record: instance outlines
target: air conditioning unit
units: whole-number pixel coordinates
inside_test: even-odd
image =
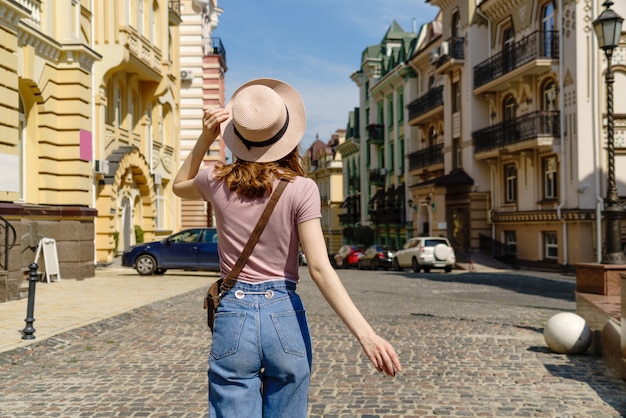
[[[188,81],[193,79],[193,71],[191,70],[181,70],[180,77],[182,81]]]
[[[445,42],[442,42],[439,48],[439,55],[442,56],[448,56],[449,54],[449,42],[447,41],[443,41]]]
[[[97,174],[109,175],[109,161],[107,160],[95,160],[94,163],[94,172]]]
[[[430,53],[430,58],[429,62],[432,64],[436,62],[439,58],[439,48],[434,48]]]

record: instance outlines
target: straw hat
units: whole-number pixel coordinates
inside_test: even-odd
[[[244,84],[234,92],[226,108],[230,113],[230,118],[222,124],[222,135],[226,144],[233,154],[239,159],[252,162],[268,162],[280,160],[294,150],[301,140],[305,131],[306,119],[304,104],[300,95],[292,86],[279,80],[271,79],[255,79]]]

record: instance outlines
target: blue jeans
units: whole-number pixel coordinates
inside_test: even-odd
[[[306,418],[312,356],[310,335],[303,305],[296,291],[296,285],[285,280],[254,285],[238,282],[220,302],[216,315],[209,364],[209,397],[210,417],[217,418],[265,417],[272,418]]]

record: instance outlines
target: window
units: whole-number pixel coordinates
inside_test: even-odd
[[[509,256],[516,257],[517,249],[516,231],[506,231],[504,232],[505,236],[505,243],[506,249],[505,247],[506,254],[504,255]]]
[[[452,14],[451,23],[451,37],[454,38],[458,37],[460,32],[460,17],[459,13],[456,9]]]
[[[397,95],[397,101],[398,117],[398,122],[401,126],[404,120],[404,98],[402,89],[399,89]]]
[[[460,138],[454,138],[452,144],[452,159],[453,159],[452,163],[453,169],[456,169],[462,167],[462,151],[460,142]]]
[[[544,239],[545,259],[558,259],[558,247],[557,232],[544,232]]]
[[[155,198],[156,213],[156,217],[155,221],[157,230],[161,230],[165,229],[165,203],[164,188],[162,184],[155,184],[155,192],[156,200]]]
[[[517,104],[514,97],[513,96],[509,96],[505,99],[503,109],[504,120],[511,120],[515,118],[516,114]]]
[[[514,48],[514,31],[512,27],[509,27],[503,30],[503,42],[502,46],[503,56],[502,54],[504,69],[505,72],[509,72],[514,69],[516,64],[515,60],[516,56]]]
[[[459,82],[455,82],[453,83],[452,84],[452,113],[456,113],[460,111],[461,109],[461,91],[460,84]]]
[[[517,202],[517,170],[515,165],[511,164],[506,166],[505,167],[505,201],[508,203]]]
[[[388,130],[392,130],[395,124],[394,113],[394,104],[393,97],[389,96],[387,100],[388,106],[388,119],[387,117],[388,125]]]
[[[557,165],[556,158],[548,158],[543,161],[544,192],[544,199],[555,199],[558,197],[557,190]]]
[[[557,106],[556,101],[557,100],[556,85],[554,81],[550,80],[543,85],[542,92],[542,110],[550,111],[557,110]]]
[[[115,91],[115,110],[114,108],[115,115],[115,119],[117,123],[118,127],[122,127],[123,122],[122,109],[122,97],[121,90],[118,85]]]
[[[544,6],[542,14],[543,47],[543,53],[545,57],[552,57],[554,52],[555,40],[554,38],[555,22],[554,4],[551,2]]]
[[[26,114],[24,105],[20,96],[19,101],[18,128],[19,141],[18,167],[19,171],[18,175],[19,201],[23,203],[26,199],[26,154]]]
[[[144,0],[138,0],[137,5],[138,9],[137,10],[137,30],[139,34],[143,36],[144,34]]]
[[[437,132],[435,127],[433,126],[432,125],[429,131],[429,145],[427,146],[431,147],[435,146],[437,142]]]

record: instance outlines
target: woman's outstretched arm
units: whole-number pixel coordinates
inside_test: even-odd
[[[367,356],[378,371],[384,372],[388,375],[393,376],[401,369],[400,361],[393,347],[388,341],[377,335],[358,309],[347,292],[335,270],[330,263],[319,219],[315,219],[298,224],[302,247],[306,257],[310,275],[326,300],[352,333],[358,340]]]

